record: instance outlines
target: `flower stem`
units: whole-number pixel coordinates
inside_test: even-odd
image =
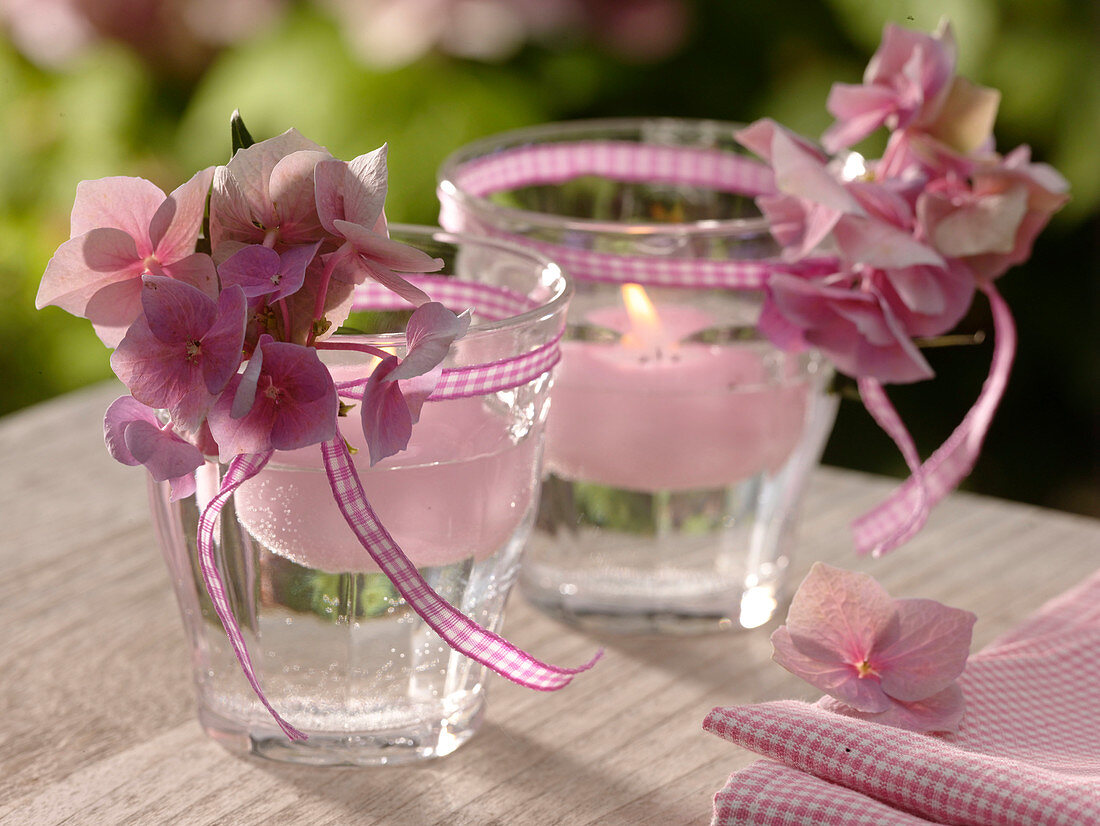
[[[289,337],[291,327],[289,313],[285,300],[280,300],[275,303],[280,312],[283,324],[284,335]]]
[[[314,343],[312,346],[319,350],[330,350],[355,351],[364,353],[375,356],[381,359],[385,359],[392,354],[381,348],[371,345],[363,343],[341,342],[334,342],[330,340],[328,341]]]
[[[339,262],[355,249],[346,241],[337,251],[331,254],[324,264],[317,293],[312,319],[315,323],[323,318],[325,302],[327,297],[327,293],[332,274]],[[312,324],[308,337],[306,345],[312,345],[316,337],[315,328]]]

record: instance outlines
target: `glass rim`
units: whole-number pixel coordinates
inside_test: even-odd
[[[698,118],[656,117],[623,117],[562,121],[507,130],[467,143],[444,158],[437,171],[437,192],[476,212],[486,215],[510,218],[515,222],[552,230],[594,234],[752,237],[769,233],[769,223],[763,215],[751,218],[709,219],[682,222],[614,221],[560,215],[500,205],[483,196],[472,194],[457,183],[458,172],[467,164],[499,152],[537,143],[559,143],[569,139],[582,140],[598,131],[617,133],[621,139],[631,138],[635,143],[646,143],[638,138],[643,127],[662,124],[703,135],[708,132],[732,134],[745,126],[737,122]]]
[[[477,334],[487,334],[521,327],[544,320],[560,312],[564,313],[574,292],[573,281],[560,266],[549,257],[524,245],[500,239],[460,232],[452,232],[435,226],[399,223],[392,223],[387,226],[391,235],[403,236],[397,239],[415,245],[415,238],[425,238],[437,243],[448,244],[456,247],[473,246],[498,250],[528,261],[533,265],[532,272],[550,273],[552,296],[530,309],[501,319],[485,319],[471,323],[463,341]],[[347,333],[340,336],[342,340],[354,339],[361,342],[378,343],[383,346],[403,345],[406,337],[405,330],[381,333]],[[452,274],[444,274],[445,278],[456,277]],[[430,277],[439,273],[425,273]]]

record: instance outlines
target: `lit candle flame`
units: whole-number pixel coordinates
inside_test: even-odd
[[[643,287],[635,283],[627,283],[621,286],[622,299],[630,321],[630,328],[622,337],[623,346],[632,349],[640,349],[658,356],[664,344],[661,323],[655,307]]]

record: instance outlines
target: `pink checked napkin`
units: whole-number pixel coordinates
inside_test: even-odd
[[[734,774],[715,798],[713,825],[724,826],[907,826],[929,823],[1012,826],[1093,826],[1100,823],[1100,573],[1049,603],[1022,625],[971,658],[961,679],[968,710],[958,733],[940,736],[918,734],[846,717],[803,702],[783,701],[716,709],[707,717],[703,728],[768,758]]]

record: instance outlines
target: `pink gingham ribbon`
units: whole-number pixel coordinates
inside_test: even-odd
[[[592,667],[603,652],[579,668],[565,669],[543,663],[469,619],[434,592],[380,522],[368,502],[346,445],[340,437],[321,444],[322,454],[331,488],[340,511],[367,551],[418,615],[454,649],[511,680],[532,689],[548,691],[560,689],[569,683],[573,676]]]
[[[498,320],[519,315],[540,306],[540,302],[526,295],[503,286],[473,282],[436,275],[412,275],[405,277],[409,282],[428,293],[434,301],[438,301],[453,310],[460,311],[468,307],[476,307],[478,315],[488,320]],[[408,301],[377,282],[368,280],[356,287],[353,299],[353,310],[410,310]]]
[[[535,690],[557,690],[568,684],[573,676],[592,667],[602,654],[602,650],[581,667],[566,669],[543,663],[465,616],[439,596],[422,577],[379,520],[369,504],[343,438],[338,437],[321,444],[323,462],[337,506],[371,557],[423,621],[454,649],[513,681]],[[208,593],[248,683],[284,733],[292,740],[306,739],[306,735],[289,724],[271,705],[256,675],[241,629],[231,609],[215,558],[213,535],[223,505],[239,486],[260,472],[272,456],[272,451],[236,456],[229,464],[218,491],[202,511],[197,529],[200,570]],[[482,395],[518,387],[548,372],[560,358],[560,333],[552,341],[518,356],[471,366],[444,369],[442,378],[428,402]],[[433,298],[455,309],[474,303],[483,317],[494,319],[511,317],[540,305],[538,301],[505,288],[433,276],[417,277],[418,285],[432,289]],[[373,283],[356,289],[355,309],[408,309],[408,303]],[[366,379],[336,384],[338,391],[345,393],[363,384]]]
[[[554,339],[525,353],[486,363],[443,369],[441,378],[428,401],[439,401],[483,395],[521,386],[549,372],[561,358],[560,333]],[[491,285],[432,275],[410,276],[409,281],[428,292],[433,299],[458,312],[470,306],[476,307],[478,315],[491,321],[516,316],[540,306],[538,301],[528,296],[499,285]],[[407,301],[376,282],[368,281],[356,288],[353,309],[407,310],[409,306]],[[337,390],[343,395],[353,394],[363,388],[367,379],[337,382]]]
[[[237,488],[262,470],[272,456],[272,451],[262,453],[238,455],[231,461],[217,493],[206,505],[199,518],[197,536],[199,563],[204,584],[248,683],[283,731],[292,740],[304,740],[306,736],[283,719],[271,705],[261,688],[239,625],[231,610],[222,579],[215,560],[213,536],[219,515],[225,503]]]
[[[1004,394],[1015,354],[1017,339],[1015,324],[1007,304],[992,283],[983,283],[978,286],[990,301],[994,330],[994,350],[989,374],[975,403],[948,439],[922,466],[914,464],[915,451],[910,437],[880,387],[864,396],[864,381],[860,382],[861,395],[867,408],[894,440],[905,457],[912,474],[887,500],[855,521],[853,525],[857,553],[880,555],[902,544],[918,532],[927,519],[929,510],[967,476],[975,464],[994,414]]]
[[[479,220],[475,209],[464,208],[455,188],[477,197],[529,185],[560,183],[587,174],[621,181],[693,186],[751,196],[765,195],[774,192],[774,176],[767,165],[731,152],[706,148],[652,145],[620,141],[581,141],[518,147],[474,160],[456,170],[454,181],[439,186],[440,224],[448,229],[504,237],[542,252],[579,280],[693,288],[766,289],[771,273],[796,271],[804,275],[826,274],[834,264],[827,259],[804,260],[794,265],[776,258],[749,260],[725,260],[622,255],[576,248],[567,242],[551,243],[534,237],[507,235]],[[1015,328],[1010,312],[992,284],[980,284],[993,309],[995,348],[990,371],[978,400],[948,440],[922,466],[912,438],[878,381],[859,379],[860,395],[871,416],[897,444],[912,475],[889,499],[852,523],[857,552],[881,555],[911,539],[926,522],[930,509],[961,482],[973,467],[995,411],[1003,395],[1015,349]]]
[[[766,165],[735,153],[711,148],[650,145],[621,141],[580,141],[521,147],[469,162],[456,172],[454,184],[472,195],[483,197],[499,191],[522,186],[562,182],[583,175],[594,175],[623,181],[696,186],[752,196],[774,191],[773,172]],[[499,233],[479,220],[457,201],[446,184],[439,188],[441,226],[449,230],[495,235],[537,250],[559,264],[577,280],[700,288],[762,289],[771,267],[790,267],[778,261],[634,256],[579,249],[570,245]]]

